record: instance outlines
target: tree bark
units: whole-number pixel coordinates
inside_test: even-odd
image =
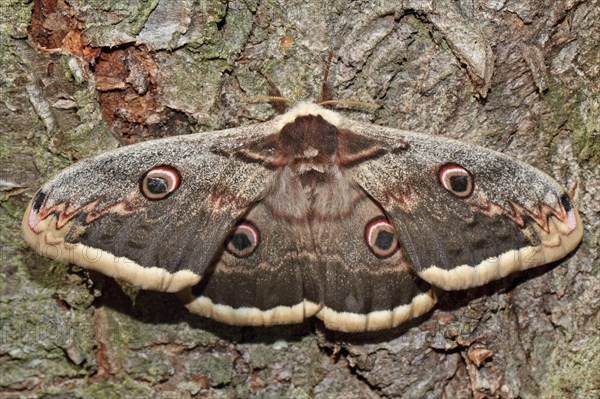
[[[389,1],[367,2],[274,0],[105,2],[74,0],[0,0],[1,160],[0,397],[166,397],[525,398],[596,398],[600,396],[600,263],[598,256],[600,229],[600,68],[600,3],[595,0],[467,1]],[[135,290],[110,278],[36,256],[20,238],[20,223],[25,206],[42,182],[73,162],[116,147],[143,140],[254,123],[274,115],[268,105],[243,102],[244,97],[268,94],[267,76],[288,97],[301,100],[317,98],[330,51],[333,55],[329,79],[336,98],[381,104],[377,111],[342,110],[347,116],[387,126],[452,137],[504,152],[547,172],[573,192],[585,226],[583,243],[568,259],[467,291],[442,293],[436,310],[399,328],[373,334],[340,334],[325,330],[319,321],[270,328],[230,327],[188,313],[171,294]]]

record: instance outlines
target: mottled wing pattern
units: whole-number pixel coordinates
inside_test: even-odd
[[[449,139],[390,129],[379,126],[352,122],[349,126],[357,135],[386,142],[389,149],[402,144],[402,150],[360,163],[350,169],[356,182],[381,205],[397,230],[402,245],[419,276],[431,283],[445,289],[461,289],[481,285],[514,272],[554,261],[567,255],[581,240],[583,228],[578,214],[563,188],[545,174],[519,161],[493,151]]]
[[[273,133],[273,124],[269,123],[208,134],[203,133],[159,140],[124,147],[78,163],[67,169],[43,186],[27,209],[23,223],[25,239],[41,254],[100,271],[144,288],[168,291],[175,291],[198,282],[205,270],[222,252],[223,243],[238,218],[247,211],[249,206],[263,196],[270,183],[272,173],[259,165],[242,162],[222,153]],[[163,199],[144,196],[144,192],[167,190],[175,190]],[[174,176],[176,187],[160,186],[170,179],[169,173]],[[152,175],[147,171],[153,171],[167,179],[151,179]]]
[[[271,122],[243,128],[159,140],[126,147],[74,165],[43,186],[26,210],[22,226],[26,240],[40,253],[110,275],[147,289],[179,291],[191,311],[232,324],[268,325],[299,322],[313,315],[322,319],[328,328],[343,331],[363,331],[390,328],[430,310],[436,301],[429,284],[446,289],[461,289],[480,285],[510,273],[560,259],[574,249],[582,238],[582,223],[567,194],[554,180],[532,167],[498,153],[445,138],[427,136],[352,121],[314,104],[304,103]]]
[[[407,320],[425,313],[433,307],[435,299],[427,284],[417,276],[401,251],[395,251],[392,256],[382,258],[373,253],[365,241],[364,228],[371,221],[386,218],[380,208],[359,190],[349,213],[329,215],[321,219],[294,219],[280,213],[268,197],[253,207],[240,223],[242,227],[250,225],[259,241],[252,253],[242,258],[226,251],[207,277],[194,287],[186,290],[183,295],[189,310],[230,324],[253,325],[266,325],[296,323],[314,315],[322,319],[328,328],[343,331],[364,331],[392,328]],[[255,240],[251,236],[248,243]]]

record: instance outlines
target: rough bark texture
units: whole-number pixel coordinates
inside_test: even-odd
[[[0,305],[0,397],[170,398],[209,397],[596,398],[600,396],[600,263],[598,255],[600,228],[600,85],[600,5],[597,0],[381,1],[374,2],[254,0],[163,1],[1,0],[0,25],[1,222]],[[188,314],[172,295],[134,290],[106,277],[47,260],[29,250],[20,236],[20,220],[27,201],[42,182],[74,161],[130,142],[252,123],[273,114],[268,105],[243,103],[242,98],[268,93],[267,75],[289,98],[316,98],[329,50],[334,54],[330,77],[337,98],[373,102],[383,106],[372,114],[347,110],[349,116],[384,125],[458,138],[507,153],[542,169],[573,190],[585,225],[584,242],[570,258],[472,290],[442,294],[437,310],[401,328],[377,334],[349,335],[331,333],[313,320],[302,325],[267,328],[233,328]]]

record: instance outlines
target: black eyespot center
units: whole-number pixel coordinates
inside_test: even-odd
[[[146,199],[153,201],[165,199],[179,188],[181,181],[181,177],[178,171],[174,167],[166,165],[162,165],[153,168],[147,171],[140,180],[140,190]]]
[[[242,251],[252,246],[252,242],[251,241],[246,234],[240,233],[236,233],[238,234],[233,234],[233,235],[230,240],[231,245],[237,249],[237,250]]]
[[[400,247],[394,226],[383,216],[380,216],[373,219],[366,225],[365,232],[365,236],[366,244],[373,254],[379,258],[388,258],[395,254]]]
[[[448,163],[440,166],[437,173],[437,177],[443,188],[455,196],[463,199],[468,197],[474,192],[474,180],[472,174],[467,169],[460,165],[453,163]]]
[[[374,245],[383,250],[389,250],[392,246],[394,244],[394,240],[395,238],[393,234],[387,231],[379,231],[375,240]]]
[[[149,177],[147,180],[146,185],[149,191],[154,194],[163,194],[167,193],[168,189],[168,185],[167,181],[163,178],[159,177]]]
[[[458,176],[450,176],[450,185],[455,192],[464,192],[468,190],[469,180],[468,176],[462,175]]]
[[[237,258],[245,258],[251,256],[259,246],[260,242],[260,233],[257,227],[252,222],[245,220],[235,226],[225,244],[225,251]]]

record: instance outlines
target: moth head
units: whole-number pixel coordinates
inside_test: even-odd
[[[178,171],[174,167],[166,165],[162,165],[152,168],[143,174],[140,180],[140,190],[144,197],[151,201],[165,199],[179,188],[181,181],[181,177]]]

